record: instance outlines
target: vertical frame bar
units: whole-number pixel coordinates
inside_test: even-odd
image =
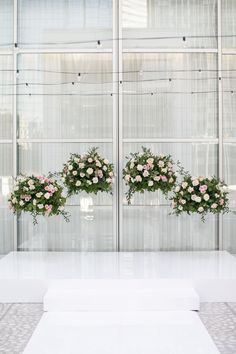
[[[118,152],[119,148],[118,144],[119,140],[118,128],[119,110],[119,98],[118,69],[119,63],[118,59],[119,45],[117,38],[118,38],[119,24],[119,4],[118,0],[113,0],[113,31],[112,56],[112,64],[113,72],[112,76],[113,84],[113,137],[113,161],[115,166],[116,178],[116,183],[114,183],[113,209],[113,234],[115,238],[114,247],[116,251],[119,250],[119,197],[119,188],[117,180],[118,176],[119,166],[119,159]]]
[[[122,251],[123,231],[123,185],[122,172],[123,162],[122,164],[123,158],[123,100],[122,91],[123,71],[122,38],[122,0],[117,0],[118,2],[119,25],[118,36],[118,41],[117,39],[118,45],[118,96],[119,102],[118,109],[119,113],[118,126],[118,137],[119,169],[119,177],[118,175],[119,181],[119,240],[118,251]]]
[[[13,85],[14,83],[13,90],[13,111],[12,134],[12,143],[13,165],[13,177],[14,179],[17,175],[18,164],[17,163],[17,95],[16,97],[17,91],[17,74],[16,76],[17,70],[17,43],[18,39],[17,26],[18,23],[17,18],[18,4],[18,0],[14,0],[13,29],[13,40],[14,44],[13,55]],[[18,227],[17,216],[15,215],[13,221],[14,225],[13,226],[14,248],[14,250],[17,250],[18,244]]]
[[[218,0],[217,7],[217,23],[218,57],[218,78],[219,76],[218,85],[218,136],[219,140],[218,151],[218,174],[220,179],[224,178],[223,177],[223,100],[222,93],[223,95],[222,88],[223,90],[222,83],[222,78],[221,80],[222,74],[222,29],[221,12],[222,4],[221,0]],[[218,249],[221,250],[223,249],[223,224],[222,215],[219,215],[218,220]]]

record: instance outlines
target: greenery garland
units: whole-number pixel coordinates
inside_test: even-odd
[[[58,215],[62,215],[66,221],[69,221],[69,214],[63,210],[66,202],[66,198],[63,194],[63,189],[56,180],[43,176],[35,176],[33,175],[29,176],[21,175],[16,178],[13,192],[10,195],[8,200],[9,206],[13,213],[29,212],[33,217],[33,223],[37,225],[37,216],[40,215],[48,216]]]
[[[93,147],[84,155],[75,154],[71,154],[69,160],[64,164],[63,171],[60,173],[62,180],[68,191],[68,196],[84,191],[88,193],[92,193],[97,194],[99,191],[104,192],[112,192],[112,186],[114,175],[114,166],[107,159],[100,156],[97,150],[98,148]]]
[[[172,190],[174,186],[176,181],[176,177],[175,173],[173,169],[173,161],[170,155],[154,155],[151,150],[144,147],[142,147],[142,153],[130,153],[130,156],[126,157],[128,160],[124,169],[123,170],[123,178],[125,182],[129,189],[126,194],[126,198],[129,204],[131,203],[131,199],[134,193],[138,192],[140,193],[144,193],[144,191],[154,192],[157,190],[161,190],[165,195]]]

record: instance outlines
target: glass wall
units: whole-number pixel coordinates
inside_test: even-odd
[[[219,217],[210,216],[204,225],[198,217],[180,217],[170,216],[169,203],[158,193],[136,195],[129,207],[125,199],[125,187],[121,179],[125,158],[129,152],[139,151],[142,146],[150,147],[154,152],[172,154],[174,159],[179,160],[194,175],[219,175],[230,185],[231,207],[236,209],[236,171],[235,167],[236,145],[236,121],[233,114],[236,103],[236,3],[232,0],[119,0],[86,1],[80,0],[2,0],[0,4],[0,148],[1,159],[0,166],[0,232],[0,255],[14,249],[23,250],[129,251],[134,250],[211,250],[223,248],[236,253],[236,242],[234,238],[235,215]],[[60,218],[39,219],[39,225],[33,226],[29,214],[14,218],[7,209],[7,197],[12,184],[12,178],[19,173],[45,173],[60,170],[70,153],[83,153],[91,146],[97,146],[116,166],[116,183],[113,195],[100,195],[91,198],[85,194],[68,199],[68,209],[71,214],[71,221],[68,225]]]

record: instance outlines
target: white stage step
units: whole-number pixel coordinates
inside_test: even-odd
[[[49,312],[44,314],[38,325],[23,354],[220,354],[199,318],[196,312],[188,311],[159,311],[157,312]]]
[[[50,286],[44,298],[44,310],[47,311],[160,311],[169,310],[173,311],[178,310],[199,310],[200,303],[198,295],[189,282],[166,280],[142,280],[132,279],[128,280],[110,279],[104,279],[102,280],[86,280],[64,281],[59,281]]]

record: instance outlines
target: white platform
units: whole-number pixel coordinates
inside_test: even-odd
[[[195,310],[199,310],[200,304],[199,297],[195,290],[187,283],[181,282],[179,284],[170,280],[161,284],[158,280],[153,279],[149,280],[137,280],[109,279],[103,280],[87,280],[65,281],[61,280],[58,284],[51,285],[44,297],[44,311],[54,311],[58,312],[67,311],[80,311],[84,312],[89,311],[170,311],[183,310],[188,311]]]
[[[58,312],[51,312],[45,313],[39,323],[23,354],[137,354],[219,354],[219,353],[198,316],[195,312],[185,311],[165,311],[163,312],[96,312],[86,313]]]
[[[0,302],[42,302],[45,293],[49,285],[59,280],[96,279],[154,279],[160,282],[177,281],[175,282],[186,281],[198,292],[201,301],[236,301],[236,258],[224,251],[211,251],[209,252],[124,252],[119,253],[115,252],[92,252],[88,253],[70,252],[13,252],[0,259]]]

